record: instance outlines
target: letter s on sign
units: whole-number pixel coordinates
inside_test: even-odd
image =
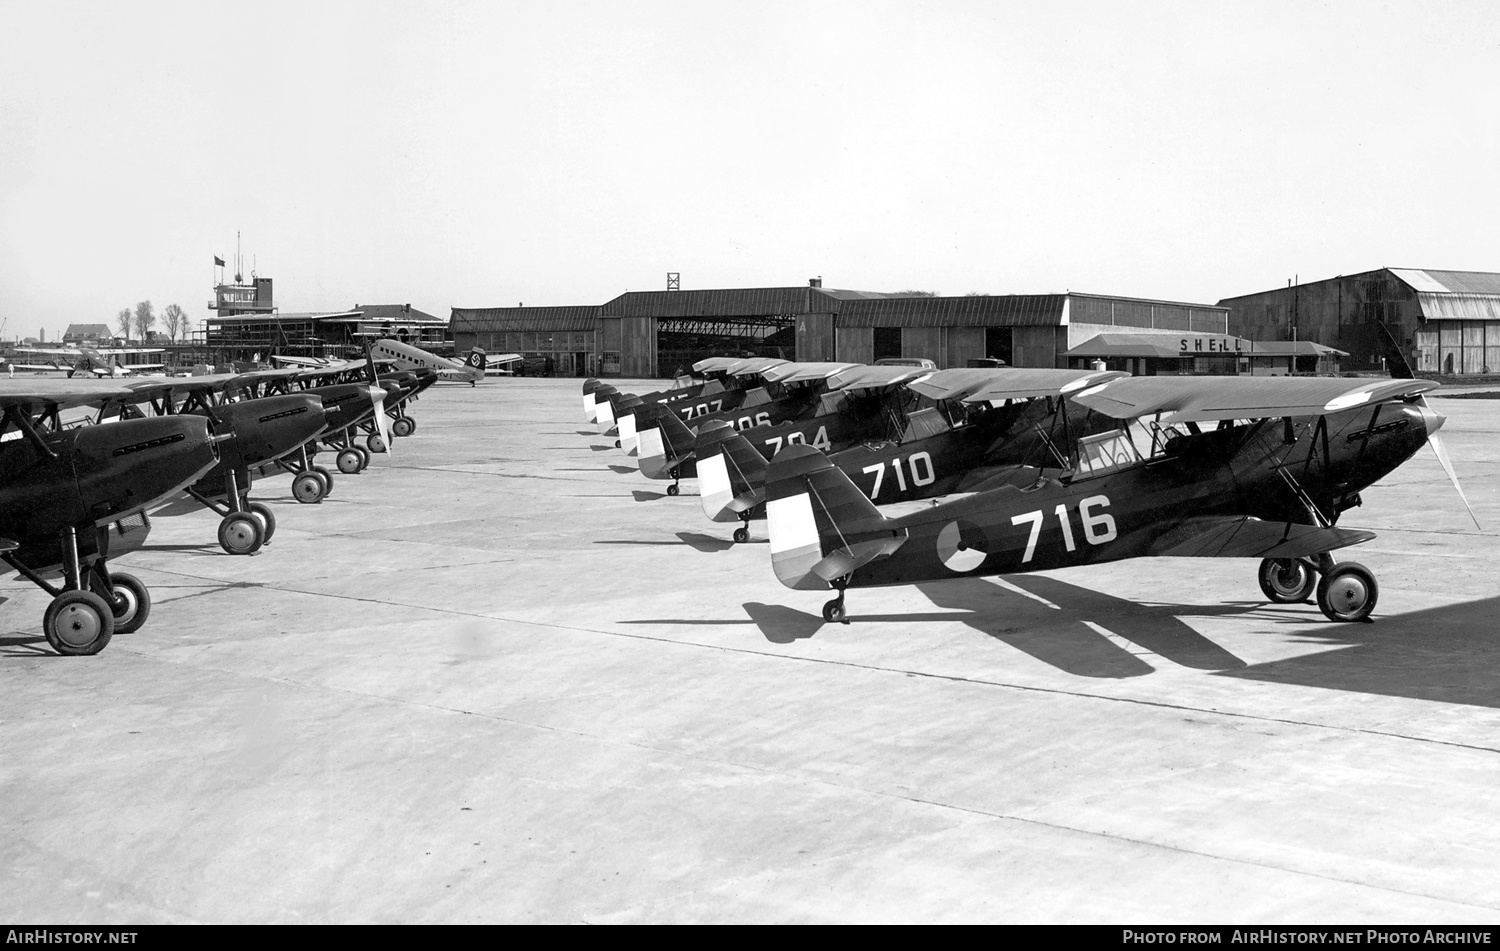
[[[1092,509],[1096,507],[1101,508],[1109,506],[1111,501],[1105,496],[1097,495],[1080,500],[1079,509],[1087,541],[1094,546],[1117,539],[1117,528],[1113,517],[1107,513],[1094,514]]]

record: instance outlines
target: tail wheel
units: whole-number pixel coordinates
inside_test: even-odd
[[[149,617],[152,603],[148,588],[133,575],[121,572],[110,572],[112,591],[107,595],[98,588],[97,578],[91,581],[94,592],[109,604],[114,622],[113,634],[129,634],[139,629]]]
[[[60,654],[74,656],[96,654],[107,645],[115,629],[114,613],[102,597],[90,591],[69,590],[54,598],[43,615],[44,634],[50,646]]]
[[[218,532],[218,542],[226,552],[235,555],[248,555],[258,550],[264,542],[264,534],[259,520],[249,513],[232,513],[221,521]]]
[[[392,422],[391,430],[394,435],[398,437],[406,437],[411,435],[415,431],[415,426],[409,418],[405,417],[399,417]]]
[[[831,623],[844,623],[846,619],[846,611],[843,598],[840,597],[829,601],[823,605],[822,614],[825,621]]]
[[[1355,622],[1367,619],[1375,607],[1378,597],[1378,586],[1372,572],[1358,563],[1349,562],[1337,565],[1322,576],[1317,588],[1318,606],[1328,619],[1339,622]]]
[[[336,455],[336,464],[339,471],[345,474],[355,474],[363,468],[363,459],[360,454],[353,449],[343,449]]]
[[[677,496],[680,490],[677,484],[667,486],[666,493],[669,496]]]
[[[273,511],[266,504],[259,502],[250,502],[247,507],[249,512],[260,521],[264,537],[263,544],[269,544],[276,531],[276,519]]]
[[[1318,575],[1303,562],[1295,559],[1264,559],[1260,564],[1258,575],[1260,587],[1267,598],[1273,602],[1282,604],[1305,603],[1318,585]]]
[[[747,527],[743,527],[736,529],[733,535],[733,540],[737,543],[745,543],[749,541],[750,535]]]
[[[327,493],[327,487],[322,478],[315,472],[305,471],[294,477],[292,485],[292,492],[297,501],[304,504],[315,504],[321,502]]]

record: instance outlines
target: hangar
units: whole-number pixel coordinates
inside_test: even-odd
[[[474,346],[520,353],[527,358],[551,357],[559,375],[661,377],[706,356],[735,354],[815,361],[831,360],[864,363],[891,357],[925,357],[946,368],[992,357],[1016,366],[1067,367],[1069,350],[1103,333],[1124,332],[1172,336],[1227,333],[1227,310],[1220,306],[1089,294],[917,296],[825,288],[814,278],[807,286],[628,292],[600,306],[453,308],[449,327],[457,351]]]
[[[1396,268],[1381,269],[1225,299],[1218,303],[1228,309],[1231,332],[1268,341],[1311,341],[1350,353],[1345,370],[1381,370],[1386,348],[1380,324],[1386,325],[1414,370],[1456,375],[1500,372],[1500,273]]]

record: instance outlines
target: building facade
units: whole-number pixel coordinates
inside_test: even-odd
[[[1220,300],[1219,304],[1229,310],[1231,333],[1268,341],[1311,341],[1349,353],[1343,369],[1383,372],[1387,350],[1386,330],[1414,370],[1434,374],[1470,375],[1500,372],[1500,273],[1384,268],[1376,270]]]

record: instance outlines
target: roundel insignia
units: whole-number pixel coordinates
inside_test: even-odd
[[[951,521],[944,526],[937,537],[936,547],[939,557],[947,568],[955,572],[966,572],[978,568],[987,557],[987,553],[969,544],[982,537],[982,533],[971,523],[960,521]]]

